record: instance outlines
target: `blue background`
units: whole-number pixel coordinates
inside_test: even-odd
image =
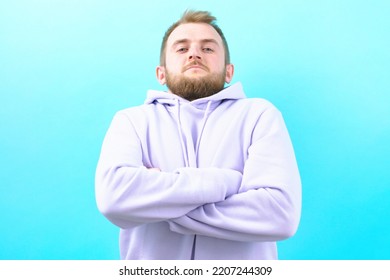
[[[160,43],[164,32],[187,8],[210,10],[216,16],[229,42],[236,71],[234,81],[241,81],[248,96],[267,98],[282,111],[294,144],[303,182],[303,211],[299,230],[293,238],[279,243],[280,259],[390,259],[390,161],[390,18],[390,1],[331,0],[327,1],[176,1],[30,0],[1,0],[0,8],[0,259],[119,259],[118,229],[103,218],[97,210],[94,195],[94,173],[104,135],[115,112],[121,109],[143,103],[147,89],[162,89],[155,79],[155,67],[158,63]]]

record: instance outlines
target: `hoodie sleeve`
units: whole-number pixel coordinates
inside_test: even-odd
[[[301,183],[297,165],[292,145],[283,119],[279,111],[275,107],[265,111],[258,120],[257,124],[253,131],[252,143],[248,150],[248,157],[245,163],[242,182],[238,193],[228,197],[223,201],[203,205],[178,218],[173,219],[169,221],[171,230],[183,234],[196,234],[236,241],[276,241],[288,238],[295,234],[300,220],[301,204]]]
[[[192,168],[180,168],[173,172],[160,172],[144,167],[142,159],[142,145],[133,125],[125,113],[118,113],[113,120],[104,139],[98,164],[96,169],[95,184],[95,190],[97,205],[100,211],[113,223],[122,228],[130,228],[141,224],[162,221],[182,216],[202,205],[208,203],[213,203],[224,200],[228,196],[238,191],[243,175],[238,171],[227,169],[220,170],[215,168],[200,169]]]

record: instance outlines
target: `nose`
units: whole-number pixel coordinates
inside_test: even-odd
[[[189,52],[189,60],[201,60],[201,59],[200,50],[199,52],[198,48],[194,47],[192,47]]]

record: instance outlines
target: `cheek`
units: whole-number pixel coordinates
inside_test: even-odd
[[[166,61],[166,67],[170,72],[175,73],[181,72],[182,65],[180,60],[173,58],[167,58]]]
[[[213,69],[217,71],[221,71],[221,69],[225,70],[225,63],[224,59],[220,59],[219,57],[213,57],[215,58],[211,58],[208,62],[210,68],[211,66]]]
[[[172,68],[177,68],[178,65],[182,65],[181,64],[185,58],[183,56],[179,56],[175,54],[169,53],[167,53],[166,58],[166,65],[170,66]]]

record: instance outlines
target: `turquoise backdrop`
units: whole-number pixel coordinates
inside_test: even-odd
[[[178,18],[186,8],[209,10],[216,16],[230,44],[232,60],[236,70],[234,81],[241,81],[248,96],[267,98],[282,111],[294,144],[303,182],[303,211],[299,230],[293,238],[279,243],[280,259],[390,259],[390,13],[390,1],[331,0],[325,1],[286,0],[264,1],[208,1],[42,0],[1,0],[0,8],[0,259],[119,259],[118,229],[103,218],[96,208],[94,193],[94,173],[104,135],[115,112],[124,108],[141,104],[148,88],[161,89],[155,78],[155,67],[158,63],[160,43],[166,28]]]

